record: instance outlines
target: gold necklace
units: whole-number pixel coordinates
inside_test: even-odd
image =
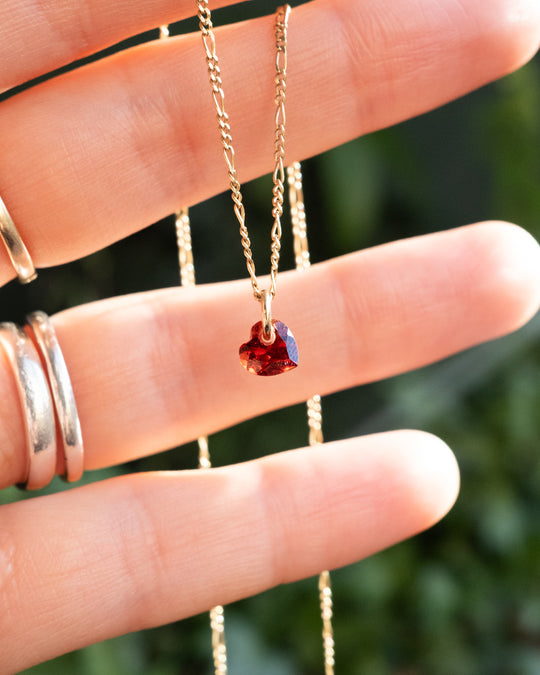
[[[280,218],[283,212],[284,172],[283,164],[284,150],[284,109],[286,74],[286,32],[290,7],[279,8],[276,15],[276,43],[278,52],[276,61],[278,110],[276,116],[276,165],[274,173],[273,212],[275,220],[272,232],[272,253],[271,298],[275,295],[281,233]],[[306,219],[302,185],[302,176],[300,164],[296,162],[287,168],[287,177],[296,269],[307,270],[310,265]],[[323,571],[319,577],[319,589],[325,675],[334,675],[335,657],[335,647],[332,622],[333,612],[333,601],[329,571]],[[195,286],[195,270],[192,251],[190,223],[187,209],[183,209],[176,215],[176,225],[181,282],[183,286]],[[258,286],[245,220],[242,198],[234,164],[234,151],[230,145],[230,156],[223,146],[227,163],[228,156],[232,157],[233,176],[231,182],[235,181],[236,190],[231,190],[237,216],[240,223],[243,244],[255,298],[262,302],[264,314],[265,308],[264,296]],[[228,669],[223,606],[216,606],[210,612],[214,669],[216,674],[226,675]],[[317,394],[307,401],[309,440],[311,446],[323,443],[321,399]],[[212,53],[212,63],[217,63],[210,13],[206,2],[197,4],[200,11],[200,5],[206,6],[205,23],[209,32],[205,47],[207,54]],[[199,468],[211,468],[207,437],[202,437],[198,439],[199,451]],[[218,118],[221,122],[220,109],[225,117],[220,71],[217,65],[217,76],[219,84],[221,106],[216,102]],[[165,38],[169,36],[168,27],[161,26],[160,37]],[[262,327],[260,323],[253,326],[259,333]],[[230,142],[230,127],[227,136]],[[215,91],[213,86],[212,90],[215,101]],[[274,329],[277,322],[271,322]],[[213,83],[212,72],[209,77]],[[209,62],[209,71],[213,68]],[[240,217],[236,209],[240,209]]]
[[[283,212],[285,173],[284,161],[285,151],[285,109],[287,62],[287,34],[290,6],[286,5],[277,9],[275,27],[276,51],[276,97],[276,127],[275,131],[272,209],[273,223],[271,232],[270,289],[261,289],[256,274],[249,234],[245,221],[245,211],[235,163],[235,155],[228,115],[225,110],[225,100],[219,63],[216,51],[216,43],[208,0],[196,0],[200,29],[205,52],[212,95],[217,113],[218,127],[228,174],[235,215],[239,223],[241,240],[254,298],[261,304],[262,320],[252,326],[250,340],[240,346],[240,362],[248,372],[262,376],[271,376],[286,372],[298,366],[298,351],[295,339],[285,323],[272,319],[271,302],[275,296],[282,235],[281,217]]]

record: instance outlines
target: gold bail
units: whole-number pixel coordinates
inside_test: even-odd
[[[270,291],[266,290],[262,290],[260,299],[261,303],[262,319],[262,329],[260,339],[263,344],[267,346],[271,345],[275,340],[275,330],[272,321],[271,308],[272,296]]]

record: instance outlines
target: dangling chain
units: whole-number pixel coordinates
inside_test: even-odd
[[[234,211],[240,227],[241,241],[255,299],[261,301],[264,291],[259,288],[248,230],[245,221],[245,211],[235,163],[235,155],[228,115],[225,110],[225,100],[220,68],[216,50],[216,43],[208,0],[196,0],[200,28],[205,52],[212,95],[217,113],[218,126],[229,177],[231,195],[234,205]],[[278,9],[276,16],[276,99],[274,158],[272,213],[274,221],[271,233],[271,254],[270,287],[269,292],[272,298],[275,296],[282,235],[281,218],[283,212],[285,135],[285,108],[287,57],[287,32],[290,7],[285,6]]]
[[[307,235],[307,227],[302,182],[302,176],[300,163],[296,162],[287,168],[287,176],[289,188],[289,197],[294,244],[296,270],[307,270],[310,266],[310,259]],[[334,675],[335,655],[335,646],[332,627],[333,603],[329,571],[323,571],[319,578],[319,592],[322,623],[322,631],[325,675]],[[307,401],[307,406],[310,446],[323,444],[321,397],[316,395]]]

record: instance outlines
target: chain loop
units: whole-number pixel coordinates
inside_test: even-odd
[[[243,250],[254,296],[260,302],[263,292],[258,283],[249,234],[246,224],[245,210],[235,162],[235,155],[229,119],[225,109],[225,98],[219,62],[216,51],[216,41],[208,0],[197,0],[197,11],[213,100],[217,115],[218,127],[228,174],[235,215],[238,221]],[[285,146],[285,109],[287,58],[287,36],[288,22],[291,9],[287,4],[277,10],[275,24],[276,54],[276,91],[275,102],[276,106],[274,148],[274,158],[272,210],[273,222],[271,233],[270,282],[269,294],[275,298],[281,246],[282,227],[281,218],[283,211],[285,172],[284,166]]]

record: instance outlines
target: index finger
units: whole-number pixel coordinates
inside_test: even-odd
[[[88,254],[153,223],[182,206],[197,203],[227,188],[227,180],[199,35],[190,35],[161,44],[147,44],[47,82],[0,104],[0,192],[38,267],[60,264]],[[365,133],[432,109],[518,67],[537,49],[539,36],[538,5],[532,0],[494,0],[489,4],[451,0],[435,3],[431,0],[388,0],[356,4],[343,0],[317,0],[294,10],[289,25],[289,73],[287,111],[288,161],[316,154]],[[240,180],[250,179],[272,171],[273,112],[273,19],[265,18],[224,27],[217,36]],[[13,271],[2,251],[0,284],[13,277]]]

